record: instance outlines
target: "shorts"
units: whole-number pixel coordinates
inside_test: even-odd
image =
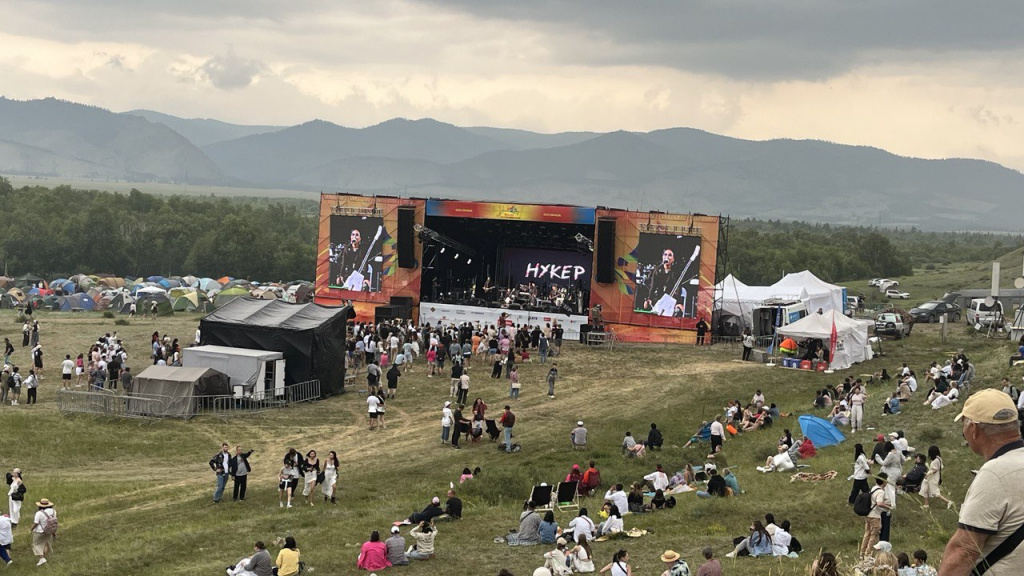
[[[73,376],[69,373],[62,373],[62,380],[71,380],[71,376]]]
[[[718,448],[722,447],[723,443],[722,436],[712,435],[711,434],[710,439],[712,451],[713,452]]]
[[[289,478],[291,479],[281,481],[279,484],[279,490],[285,490],[286,488],[290,488],[294,491],[298,484],[298,478]]]
[[[81,367],[76,367],[75,370],[75,374],[79,376],[83,375],[84,371],[85,370]]]
[[[377,419],[378,417],[378,413],[376,412],[369,412],[368,415],[371,420],[373,419]]]

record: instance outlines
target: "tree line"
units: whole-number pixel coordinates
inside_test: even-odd
[[[265,281],[313,280],[317,219],[303,213],[295,203],[256,203],[240,199],[169,196],[157,196],[134,189],[128,194],[73,189],[69,186],[13,188],[9,181],[0,177],[0,203],[3,207],[3,224],[0,228],[0,260],[12,276],[29,272],[48,278],[79,273],[107,273],[130,277],[160,275],[236,276]]]

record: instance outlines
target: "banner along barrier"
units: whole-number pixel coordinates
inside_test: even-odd
[[[509,310],[505,309],[434,303],[423,303],[420,308],[420,324],[429,323],[433,325],[440,321],[444,326],[452,323],[459,324],[469,322],[474,325],[478,322],[483,326],[497,325],[497,319],[502,312],[508,313],[508,321],[518,325],[526,324],[531,326],[558,323],[564,329],[564,340],[578,340],[581,326],[587,323],[587,317],[579,315],[570,315],[522,310]]]

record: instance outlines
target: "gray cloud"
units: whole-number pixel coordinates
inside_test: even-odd
[[[820,79],[839,74],[862,64],[883,61],[903,53],[913,53],[913,59],[936,59],[952,52],[1013,50],[1024,46],[1019,24],[1024,21],[1024,4],[1018,0],[998,0],[981,5],[953,0],[858,0],[816,0],[808,3],[789,0],[652,0],[640,3],[599,0],[584,3],[554,0],[418,0],[439,7],[460,10],[480,18],[532,23],[544,29],[557,48],[552,56],[561,62],[588,65],[660,65],[683,70],[756,80],[797,79]]]
[[[263,64],[258,61],[240,57],[230,51],[226,54],[212,57],[199,67],[199,72],[216,87],[225,90],[241,89],[249,86],[264,69]]]

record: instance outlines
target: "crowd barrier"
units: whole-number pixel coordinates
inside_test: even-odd
[[[58,408],[61,413],[81,413],[99,416],[149,419],[168,418],[179,418],[188,419],[203,415],[225,418],[237,416],[250,416],[289,405],[320,399],[320,380],[311,380],[286,387],[283,396],[261,395],[238,397],[233,395],[201,396],[192,395],[176,397],[94,388],[87,390],[59,390],[57,396]]]

